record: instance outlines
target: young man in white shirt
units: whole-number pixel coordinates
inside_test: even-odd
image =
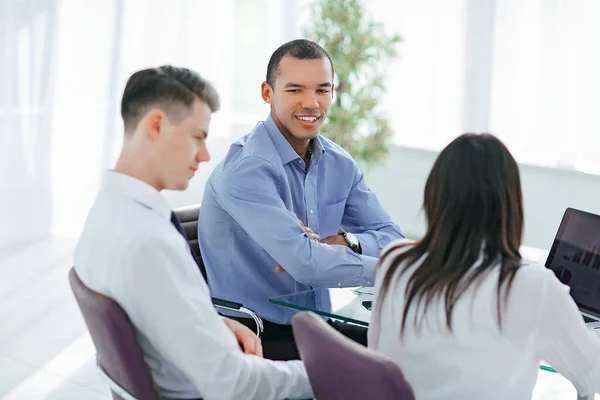
[[[304,367],[300,361],[279,362],[262,359],[261,341],[247,328],[235,321],[220,317],[213,308],[207,286],[191,254],[187,243],[174,224],[170,207],[159,192],[164,189],[184,190],[200,164],[210,159],[205,141],[208,134],[211,114],[219,108],[218,96],[214,88],[196,73],[184,68],[164,66],[135,72],[128,81],[122,99],[121,112],[126,130],[122,151],[114,169],[106,173],[103,185],[90,212],[75,253],[75,268],[81,280],[91,289],[115,300],[125,311],[135,327],[138,340],[157,385],[165,399],[278,399],[290,397],[311,397],[312,393]]]

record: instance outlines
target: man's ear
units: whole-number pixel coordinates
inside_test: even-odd
[[[262,97],[265,102],[269,104],[272,104],[272,100],[273,90],[271,86],[265,81],[261,83],[261,91]]]
[[[153,109],[148,112],[146,119],[146,134],[152,139],[156,139],[159,137],[165,117],[164,112],[158,109]]]

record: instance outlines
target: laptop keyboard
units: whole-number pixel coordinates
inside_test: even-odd
[[[584,315],[582,315],[583,318],[585,323],[599,322],[597,321],[599,320],[592,318],[588,317]]]

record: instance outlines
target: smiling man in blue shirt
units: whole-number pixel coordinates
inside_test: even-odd
[[[263,354],[268,359],[298,359],[290,324],[295,311],[269,302],[270,297],[317,288],[306,300],[307,304],[326,311],[332,306],[327,288],[372,285],[375,267],[382,248],[391,241],[403,237],[398,226],[393,223],[365,182],[363,173],[349,154],[339,146],[318,133],[331,105],[334,87],[333,64],[327,52],[314,42],[300,39],[284,44],[274,52],[268,64],[266,81],[262,83],[262,96],[272,109],[266,121],[258,123],[253,131],[232,145],[224,160],[217,166],[207,182],[199,219],[199,242],[208,274],[208,280],[212,295],[242,303],[256,311],[264,321]],[[356,340],[366,345],[366,329],[333,322],[334,327]]]

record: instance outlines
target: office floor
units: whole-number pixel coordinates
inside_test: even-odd
[[[75,245],[75,239],[50,239],[0,252],[0,400],[111,400],[109,391],[95,370],[94,349],[69,287],[67,276],[72,260],[72,252]],[[532,399],[552,400],[576,399],[576,392],[568,381],[556,374],[540,371]]]
[[[94,349],[70,289],[67,276],[72,260],[72,253],[75,243],[74,239],[56,239],[43,241],[0,254],[0,400],[73,400],[77,399],[106,400],[111,398],[109,391],[95,370]]]

